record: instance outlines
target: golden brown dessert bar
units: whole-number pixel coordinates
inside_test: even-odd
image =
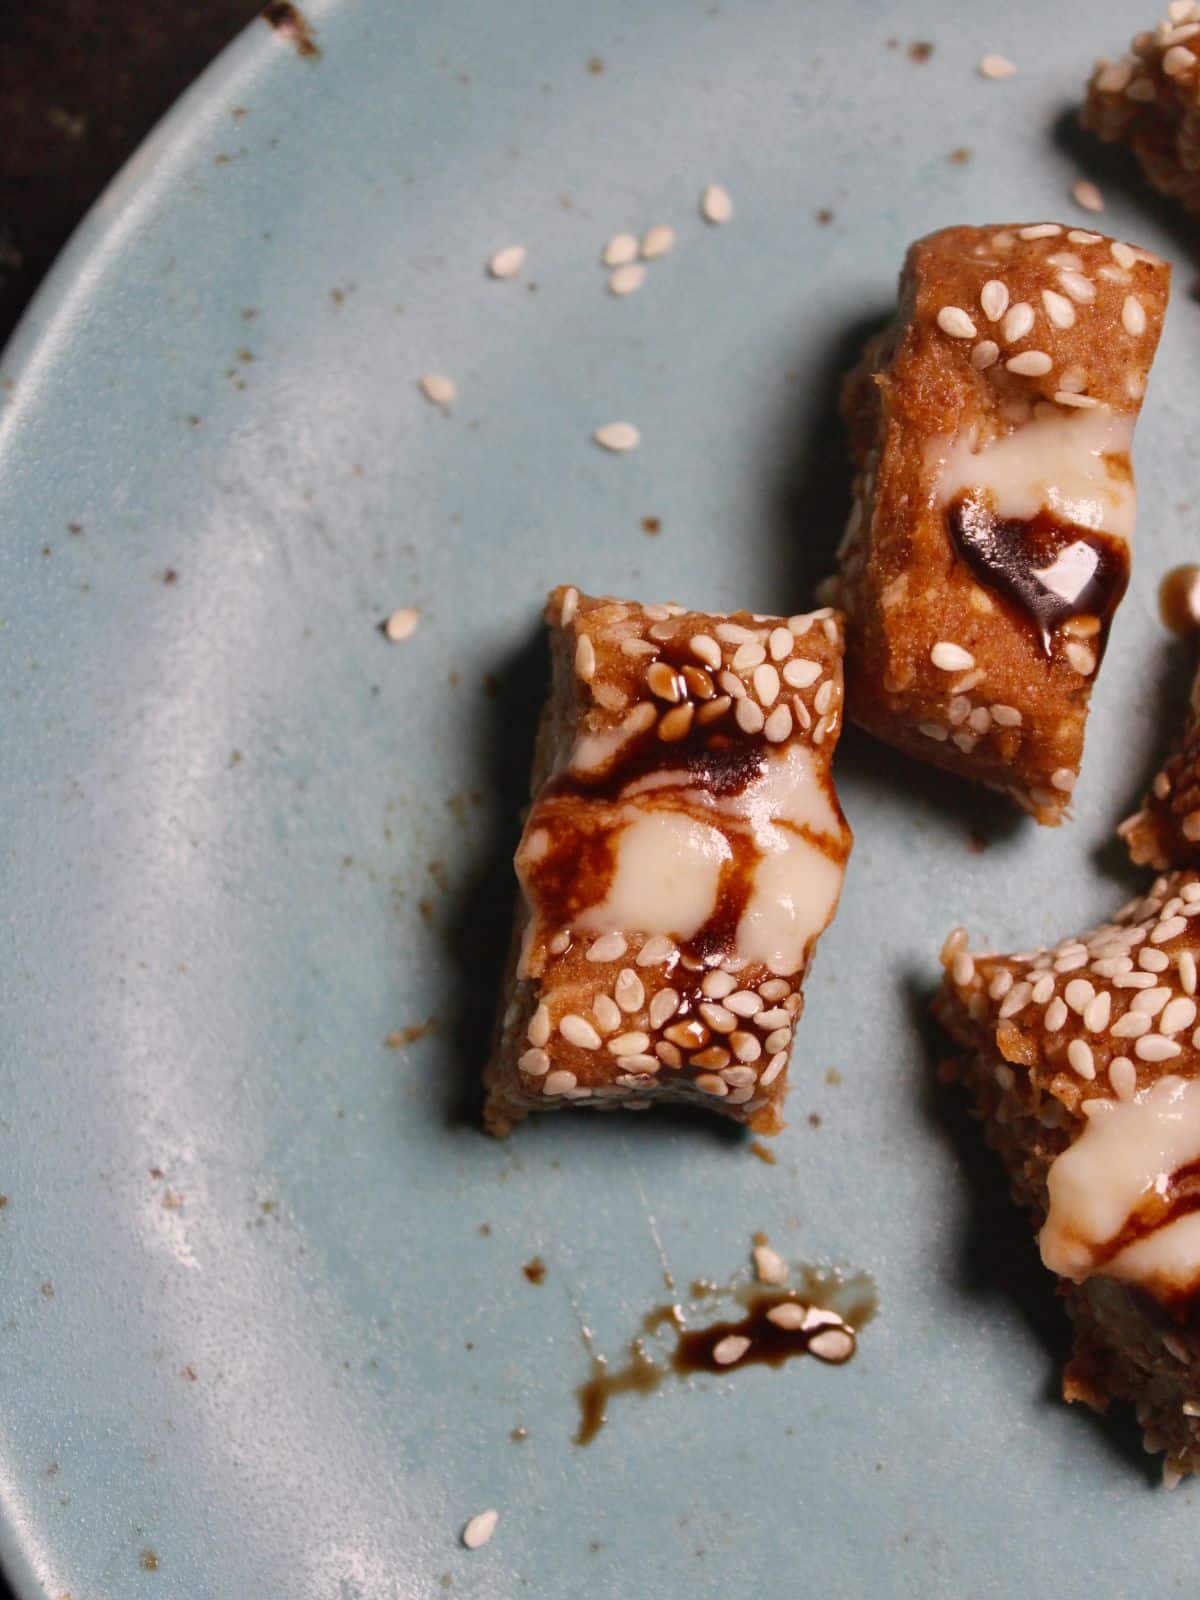
[[[1091,231],[1042,224],[950,228],[916,242],[907,253],[896,320],[870,343],[844,389],[843,406],[858,474],[838,574],[821,594],[847,612],[847,713],[869,731],[912,755],[1005,791],[1043,824],[1062,821],[1078,774],[1092,683],[1127,579],[1135,503],[1129,450],[1167,300],[1169,268],[1154,256]]]
[[[530,1111],[579,1106],[640,1109],[662,1099],[697,1103],[768,1133],[778,1132],[792,1034],[802,1008],[802,984],[818,938],[834,914],[852,838],[831,783],[830,764],[841,726],[843,637],[839,619],[828,609],[786,619],[738,614],[723,616],[586,596],[561,587],[549,599],[554,675],[535,758],[534,799],[514,861],[521,888],[513,956],[494,1057],[486,1072],[485,1125],[500,1135]]]
[[[1125,906],[1113,921],[1056,947],[1012,956],[970,953],[963,930],[954,931],[942,952],[946,978],[934,1010],[966,1054],[944,1069],[968,1088],[990,1143],[1006,1163],[1015,1199],[1031,1213],[1044,1263],[1055,1275],[1076,1329],[1075,1351],[1063,1377],[1063,1396],[1103,1411],[1113,1398],[1134,1402],[1148,1449],[1166,1451],[1165,1481],[1200,1470],[1200,1032],[1197,1026],[1197,962],[1200,955],[1200,874],[1188,871],[1158,879],[1147,897]]]
[[[1140,809],[1124,821],[1118,830],[1134,862],[1160,870],[1200,865],[1200,673],[1193,681],[1188,717],[1180,741],[1154,779]]]
[[[1098,60],[1091,78],[1081,116],[1082,124],[1107,142],[1125,142],[1131,147],[1152,185],[1194,212],[1200,209],[1200,6],[1190,0],[1174,0],[1159,26],[1134,36],[1128,52],[1116,61]]]

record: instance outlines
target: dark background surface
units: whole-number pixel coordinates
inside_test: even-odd
[[[0,347],[5,343],[50,264],[94,199],[161,116],[218,51],[256,14],[262,0],[125,0],[0,0]]]
[[[36,0],[31,4],[0,0],[0,347],[7,340],[47,269],[93,201],[151,128],[219,50],[254,17],[260,6],[247,0]],[[0,1600],[13,1599],[0,1575]]]

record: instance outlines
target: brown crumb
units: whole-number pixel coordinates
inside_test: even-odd
[[[292,42],[298,55],[304,58],[319,59],[321,52],[316,42],[309,23],[301,11],[288,0],[272,0],[264,8],[261,14],[268,25]]]
[[[761,1247],[767,1246],[770,1243],[767,1235],[763,1230],[758,1230],[752,1236],[752,1241],[753,1245]]]
[[[159,1558],[153,1549],[146,1547],[139,1554],[139,1566],[146,1571],[156,1571],[159,1567]]]
[[[400,1049],[418,1041],[438,1028],[438,1018],[431,1016],[421,1023],[408,1026],[402,1029],[391,1032],[385,1037],[384,1044],[388,1049]]]
[[[592,56],[588,61],[587,65],[588,71],[591,75],[596,76],[602,75],[605,70],[605,64],[602,58],[598,56]]]
[[[830,1086],[839,1086],[842,1082],[842,1076],[839,1070],[835,1068],[831,1068],[826,1071],[825,1078],[826,1084]]]
[[[547,1270],[544,1261],[536,1256],[523,1266],[522,1271],[524,1275],[531,1284],[540,1285],[544,1282]]]
[[[642,519],[641,525],[643,532],[649,536],[656,536],[662,529],[661,519],[656,516],[647,516]]]
[[[963,165],[969,163],[972,157],[972,150],[968,147],[961,146],[956,148],[949,153],[948,159],[952,164]]]
[[[480,1224],[477,1231],[481,1236],[486,1237],[491,1236],[492,1230],[490,1223],[485,1222]]]
[[[71,535],[76,536],[82,535],[83,531],[83,527],[81,523],[74,521],[67,523],[67,530]]]
[[[199,1378],[193,1366],[189,1363],[180,1370],[180,1377],[190,1382],[195,1382]]]
[[[162,575],[162,583],[167,586],[174,586],[178,581],[179,575],[176,569],[172,568],[167,568]]]
[[[48,1299],[53,1299],[55,1293],[53,1285],[50,1281],[45,1281],[40,1286],[40,1291],[43,1296]]]
[[[509,1436],[512,1441],[517,1443],[522,1442],[528,1438],[528,1430],[523,1426],[518,1425],[511,1430]]]
[[[819,1113],[813,1112],[808,1115],[807,1120],[810,1126],[815,1129],[821,1126],[822,1119]]]
[[[908,45],[906,53],[909,60],[916,64],[923,64],[929,60],[934,52],[934,45],[927,41],[913,41]]]
[[[773,1166],[777,1163],[777,1158],[773,1150],[756,1139],[749,1144],[749,1152],[765,1164]]]
[[[164,1176],[164,1170],[157,1166],[154,1166],[148,1169],[150,1177],[156,1181],[161,1181]]]
[[[814,214],[816,222],[821,225],[828,225],[834,220],[835,216],[833,209],[828,207],[821,207]]]

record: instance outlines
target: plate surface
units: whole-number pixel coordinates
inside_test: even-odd
[[[783,1584],[830,1595],[1095,1597],[1194,1579],[1193,1489],[1157,1495],[1126,1425],[1101,1426],[1053,1399],[1063,1322],[973,1128],[934,1083],[938,1045],[921,1020],[941,938],[956,920],[1008,948],[1075,931],[1124,899],[1129,880],[1109,842],[1166,732],[1184,673],[1155,616],[1157,575],[1194,552],[1185,435],[1200,406],[1190,274],[1170,218],[1063,120],[1095,53],[1116,51],[1146,14],[1113,2],[1049,30],[1043,0],[1017,0],[973,23],[960,4],[797,6],[793,0],[354,3],[310,10],[319,55],[258,23],[188,95],[85,224],[5,357],[0,453],[3,882],[0,1168],[2,1552],[21,1596],[307,1597],[731,1595]],[[776,1167],[703,1122],[559,1116],[491,1144],[469,1114],[507,928],[510,850],[543,670],[539,598],[557,580],[643,597],[787,611],[806,600],[843,520],[846,482],[833,386],[866,325],[886,308],[906,241],[948,222],[1064,216],[1083,163],[1104,184],[1111,230],[1174,256],[1182,269],[1138,444],[1142,508],[1134,577],[1098,691],[1075,823],[1048,833],[847,736],[838,773],[857,842],[841,912],[814,969]],[[614,1356],[662,1293],[660,1248],[681,1284],[739,1267],[757,1228],[792,1256],[870,1269],[883,1305],[847,1370],[805,1364],[623,1400],[591,1448],[573,1446],[583,1320]],[[680,237],[634,297],[608,296],[597,254],[611,233],[663,221]],[[614,458],[589,443],[593,427],[619,417],[639,424],[641,450]],[[695,201],[714,180],[731,190],[734,222],[706,228]],[[496,1505],[497,1536],[474,1555],[456,1543],[465,1518]],[[417,394],[422,371],[452,375],[460,398],[445,417]],[[513,241],[530,250],[519,281],[490,282],[483,262]],[[422,609],[416,636],[390,647],[375,625],[401,604]],[[1014,57],[1018,76],[984,83],[974,64],[989,49]]]

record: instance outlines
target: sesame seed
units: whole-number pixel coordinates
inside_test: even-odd
[[[1064,989],[1064,997],[1069,1007],[1078,1014],[1082,1014],[1095,995],[1095,988],[1089,980],[1082,978],[1071,979]]]
[[[1110,1082],[1119,1099],[1130,1099],[1136,1090],[1136,1069],[1132,1061],[1126,1056],[1118,1056],[1109,1064],[1108,1073]]]
[[[972,349],[970,360],[973,368],[980,371],[985,370],[994,365],[999,356],[999,347],[993,340],[983,340]]]
[[[648,1048],[650,1043],[649,1036],[643,1031],[633,1030],[607,1040],[607,1050],[616,1057],[624,1057],[643,1054]]]
[[[689,648],[696,657],[707,665],[715,669],[720,668],[722,659],[720,647],[710,635],[695,635],[689,641]]]
[[[1019,230],[1018,236],[1021,240],[1030,241],[1059,236],[1063,231],[1060,225],[1052,223],[1042,223],[1024,227]]]
[[[728,1010],[743,1018],[754,1016],[763,1009],[763,1000],[753,990],[743,989],[728,996],[725,1003]]]
[[[763,663],[754,669],[753,682],[755,692],[761,704],[765,707],[771,706],[778,697],[780,690],[780,678],[777,669],[769,663]]]
[[[746,1336],[730,1334],[725,1336],[713,1347],[712,1354],[714,1360],[720,1365],[729,1365],[738,1362],[750,1347],[751,1341]]]
[[[621,420],[598,427],[592,435],[594,442],[606,450],[616,453],[626,452],[634,449],[640,444],[640,432],[633,424]]]
[[[695,714],[694,702],[688,701],[665,713],[658,723],[658,737],[665,742],[678,742],[685,738],[690,730]]]
[[[977,70],[983,78],[991,80],[999,80],[1012,76],[1017,70],[1015,64],[1010,60],[1000,55],[990,53],[984,55],[979,62]],[[1021,237],[1026,237],[1026,233],[1022,231]]]
[[[613,998],[606,994],[599,994],[593,1002],[592,1013],[598,1028],[603,1034],[611,1034],[621,1027],[623,1020],[623,1014]]]
[[[975,658],[967,650],[955,643],[943,640],[935,643],[930,652],[931,663],[940,670],[950,672],[965,670],[973,667]]]
[[[728,1085],[721,1078],[710,1072],[705,1072],[700,1074],[693,1080],[696,1088],[707,1094],[718,1097],[724,1097],[729,1093]]]
[[[559,1069],[548,1074],[543,1081],[543,1094],[549,1096],[563,1095],[577,1087],[577,1079],[575,1074],[571,1071]]]
[[[1003,727],[1015,727],[1021,725],[1022,717],[1020,711],[1013,707],[1001,704],[995,704],[990,708],[993,721]]]
[[[791,1031],[787,1026],[771,1030],[764,1040],[765,1047],[770,1054],[786,1049],[791,1040]]]
[[[757,636],[753,631],[741,625],[732,622],[724,621],[716,625],[714,629],[717,638],[726,643],[737,645],[756,642]]]
[[[766,1068],[761,1075],[759,1081],[760,1087],[765,1088],[775,1081],[786,1064],[787,1055],[785,1050],[781,1050],[771,1058]]]
[[[988,994],[991,999],[998,1000],[1004,997],[1013,986],[1013,974],[1007,969],[1001,969],[992,979],[988,987]],[[1031,998],[1037,999],[1036,993]]]
[[[1007,285],[1000,279],[990,279],[983,286],[980,293],[980,304],[989,322],[995,322],[1003,316],[1009,304],[1010,295]]]
[[[704,1001],[699,1004],[699,1014],[711,1029],[723,1034],[732,1032],[736,1026],[736,1016],[722,1005],[709,1001]]]
[[[1043,289],[1041,295],[1042,303],[1047,316],[1053,325],[1061,329],[1067,329],[1074,325],[1076,318],[1074,306],[1067,297],[1051,289]]]
[[[530,1076],[543,1076],[549,1071],[550,1059],[545,1050],[538,1048],[532,1048],[523,1052],[518,1061],[518,1065],[521,1071]]]
[[[640,254],[644,259],[649,260],[660,258],[672,250],[676,241],[675,230],[666,224],[659,224],[651,227],[643,234],[640,245]]]
[[[1196,1019],[1198,1009],[1194,1000],[1184,997],[1179,997],[1168,1003],[1159,1020],[1159,1031],[1165,1035],[1172,1035],[1191,1027]]]
[[[1155,945],[1161,944],[1183,932],[1187,926],[1187,920],[1181,916],[1173,916],[1158,923],[1149,935],[1150,942]]]
[[[723,999],[737,988],[737,982],[732,974],[719,968],[707,972],[701,983],[701,992],[707,997],[713,999]]]
[[[1102,212],[1104,208],[1103,197],[1099,189],[1093,182],[1081,178],[1073,186],[1071,191],[1073,199],[1081,208],[1094,213]]]
[[[765,721],[764,713],[756,702],[748,698],[737,700],[735,711],[735,719],[742,731],[748,734],[755,734],[762,731]]]
[[[1018,302],[1009,307],[1002,324],[1002,335],[1005,343],[1014,343],[1027,335],[1033,328],[1035,317],[1033,307],[1027,302]]]
[[[1090,304],[1094,302],[1096,294],[1095,284],[1081,273],[1070,271],[1061,271],[1058,278],[1059,283],[1064,292],[1078,304]]]
[[[787,1282],[789,1275],[789,1269],[785,1259],[767,1244],[755,1246],[753,1256],[756,1274],[760,1282],[772,1285],[781,1285]]]
[[[1181,44],[1176,44],[1168,48],[1163,55],[1161,63],[1163,72],[1170,77],[1178,77],[1194,70],[1196,63],[1196,56]]]
[[[760,1058],[763,1046],[755,1035],[741,1030],[737,1030],[729,1036],[729,1042],[739,1060],[746,1062],[754,1062]]]
[[[1098,74],[1095,80],[1096,87],[1103,93],[1119,93],[1125,89],[1132,74],[1132,66],[1125,61],[1106,65]]]
[[[1071,769],[1063,767],[1055,770],[1051,776],[1050,781],[1052,787],[1066,793],[1072,793],[1076,783],[1076,773]]]
[[[594,646],[590,637],[586,634],[580,634],[577,643],[575,655],[575,673],[584,681],[590,681],[594,676],[596,665],[596,660]]]
[[[731,199],[727,191],[721,185],[708,185],[702,193],[700,203],[701,214],[705,221],[715,225],[725,224],[732,218],[733,208]]]
[[[1085,1009],[1083,1013],[1084,1026],[1090,1033],[1102,1033],[1108,1026],[1111,1014],[1112,1000],[1111,994],[1108,990],[1098,993]]]
[[[1031,999],[1034,1004],[1045,1005],[1051,998],[1054,992],[1054,977],[1048,973],[1043,973],[1034,984],[1031,994]]]
[[[505,279],[515,276],[521,269],[524,264],[527,252],[524,246],[514,245],[502,249],[493,254],[488,263],[488,272],[494,279]]]
[[[422,394],[430,403],[444,411],[449,411],[456,397],[456,387],[452,380],[444,375],[429,373],[421,376],[418,381],[418,386]]]
[[[677,991],[669,986],[657,991],[650,1001],[649,1018],[652,1028],[661,1029],[677,1011],[680,1001],[680,997]]]
[[[559,1031],[567,1042],[579,1048],[589,1050],[598,1050],[601,1045],[601,1039],[596,1029],[583,1017],[576,1013],[568,1013],[559,1021]]]
[[[1149,1031],[1152,1025],[1151,1019],[1144,1014],[1131,1009],[1113,1023],[1110,1030],[1111,1034],[1114,1038],[1135,1038]]]
[[[1170,963],[1170,957],[1163,951],[1156,948],[1145,947],[1138,952],[1137,962],[1138,966],[1146,971],[1155,973],[1165,971]]]
[[[1122,323],[1126,332],[1135,337],[1145,332],[1147,324],[1146,313],[1140,300],[1135,295],[1127,295],[1123,303],[1122,312]]]
[[[1182,1048],[1180,1044],[1157,1033],[1149,1033],[1137,1039],[1134,1046],[1134,1052],[1140,1059],[1152,1062],[1161,1062],[1172,1058],[1180,1054]]]
[[[540,1003],[534,1012],[528,1025],[526,1037],[530,1044],[539,1047],[544,1046],[550,1037],[551,1027],[550,1013],[545,1003]]]
[[[777,705],[766,719],[763,731],[767,740],[773,743],[780,743],[789,736],[793,728],[793,720],[791,711],[787,703]],[[741,703],[749,706],[752,702],[747,701]]]
[[[1049,372],[1053,365],[1052,359],[1047,353],[1031,349],[1010,358],[1005,362],[1006,370],[1021,376],[1042,376]]]
[[[401,642],[411,637],[418,627],[420,619],[420,611],[415,608],[401,608],[390,614],[384,625],[385,635],[389,641],[394,643]]]
[[[1180,951],[1178,958],[1178,966],[1180,981],[1185,993],[1190,996],[1195,994],[1197,989],[1197,967],[1194,955],[1191,951]]]
[[[1125,270],[1130,270],[1137,263],[1137,253],[1132,247],[1122,241],[1113,240],[1110,244],[1110,253],[1118,266]]]
[[[1065,648],[1065,654],[1070,665],[1075,672],[1082,676],[1088,676],[1094,671],[1096,663],[1094,654],[1088,647],[1070,639]]]
[[[1156,985],[1138,994],[1131,1003],[1131,1011],[1153,1018],[1162,1010],[1171,997],[1172,991],[1170,987],[1165,985]]]
[[[1068,1043],[1067,1058],[1070,1065],[1078,1075],[1088,1080],[1095,1079],[1095,1064],[1091,1047],[1084,1040],[1077,1038]]]
[[[483,1546],[490,1540],[494,1533],[498,1522],[499,1514],[496,1509],[487,1509],[470,1518],[463,1529],[461,1536],[462,1543],[466,1548],[474,1550]]]
[[[1027,1006],[1030,1000],[1033,985],[1026,981],[1018,982],[1001,1003],[998,1012],[999,1019],[1004,1020],[1019,1013]]]
[[[971,984],[974,979],[976,970],[973,958],[967,950],[961,950],[954,956],[951,968],[952,980],[960,987],[965,987]]]
[[[1043,1016],[1043,1023],[1047,1033],[1053,1033],[1059,1031],[1067,1019],[1068,1013],[1067,1007],[1062,998],[1056,996],[1047,1006]]]
[[[808,1309],[795,1301],[785,1301],[767,1310],[767,1321],[787,1331],[797,1331],[803,1327]]]
[[[1069,231],[1066,237],[1072,243],[1083,245],[1092,245],[1102,241],[1103,235],[1085,230],[1074,229]]]
[[[618,233],[607,241],[601,256],[602,263],[606,266],[612,268],[618,267],[634,261],[638,252],[638,241],[632,233]]]
[[[922,735],[938,742],[945,742],[949,736],[949,730],[940,724],[926,721],[918,724],[918,728]]]
[[[819,679],[823,670],[820,663],[803,658],[794,658],[786,663],[782,670],[782,678],[789,686],[799,689],[809,687]]]
[[[971,339],[975,337],[977,332],[976,326],[964,310],[955,306],[945,306],[939,310],[936,321],[940,329],[952,338]]]
[[[634,969],[626,966],[619,973],[614,986],[614,997],[621,1010],[629,1014],[637,1012],[644,1003],[645,997],[644,985]]]
[[[1061,389],[1054,393],[1054,401],[1060,405],[1075,408],[1093,408],[1100,403],[1092,397]]]
[[[620,266],[612,271],[607,281],[607,287],[610,293],[619,298],[633,293],[640,289],[644,283],[646,271],[644,265],[636,262]]]
[[[776,662],[782,661],[791,655],[795,642],[794,637],[789,629],[781,625],[772,629],[768,639],[768,648],[771,659]]]

